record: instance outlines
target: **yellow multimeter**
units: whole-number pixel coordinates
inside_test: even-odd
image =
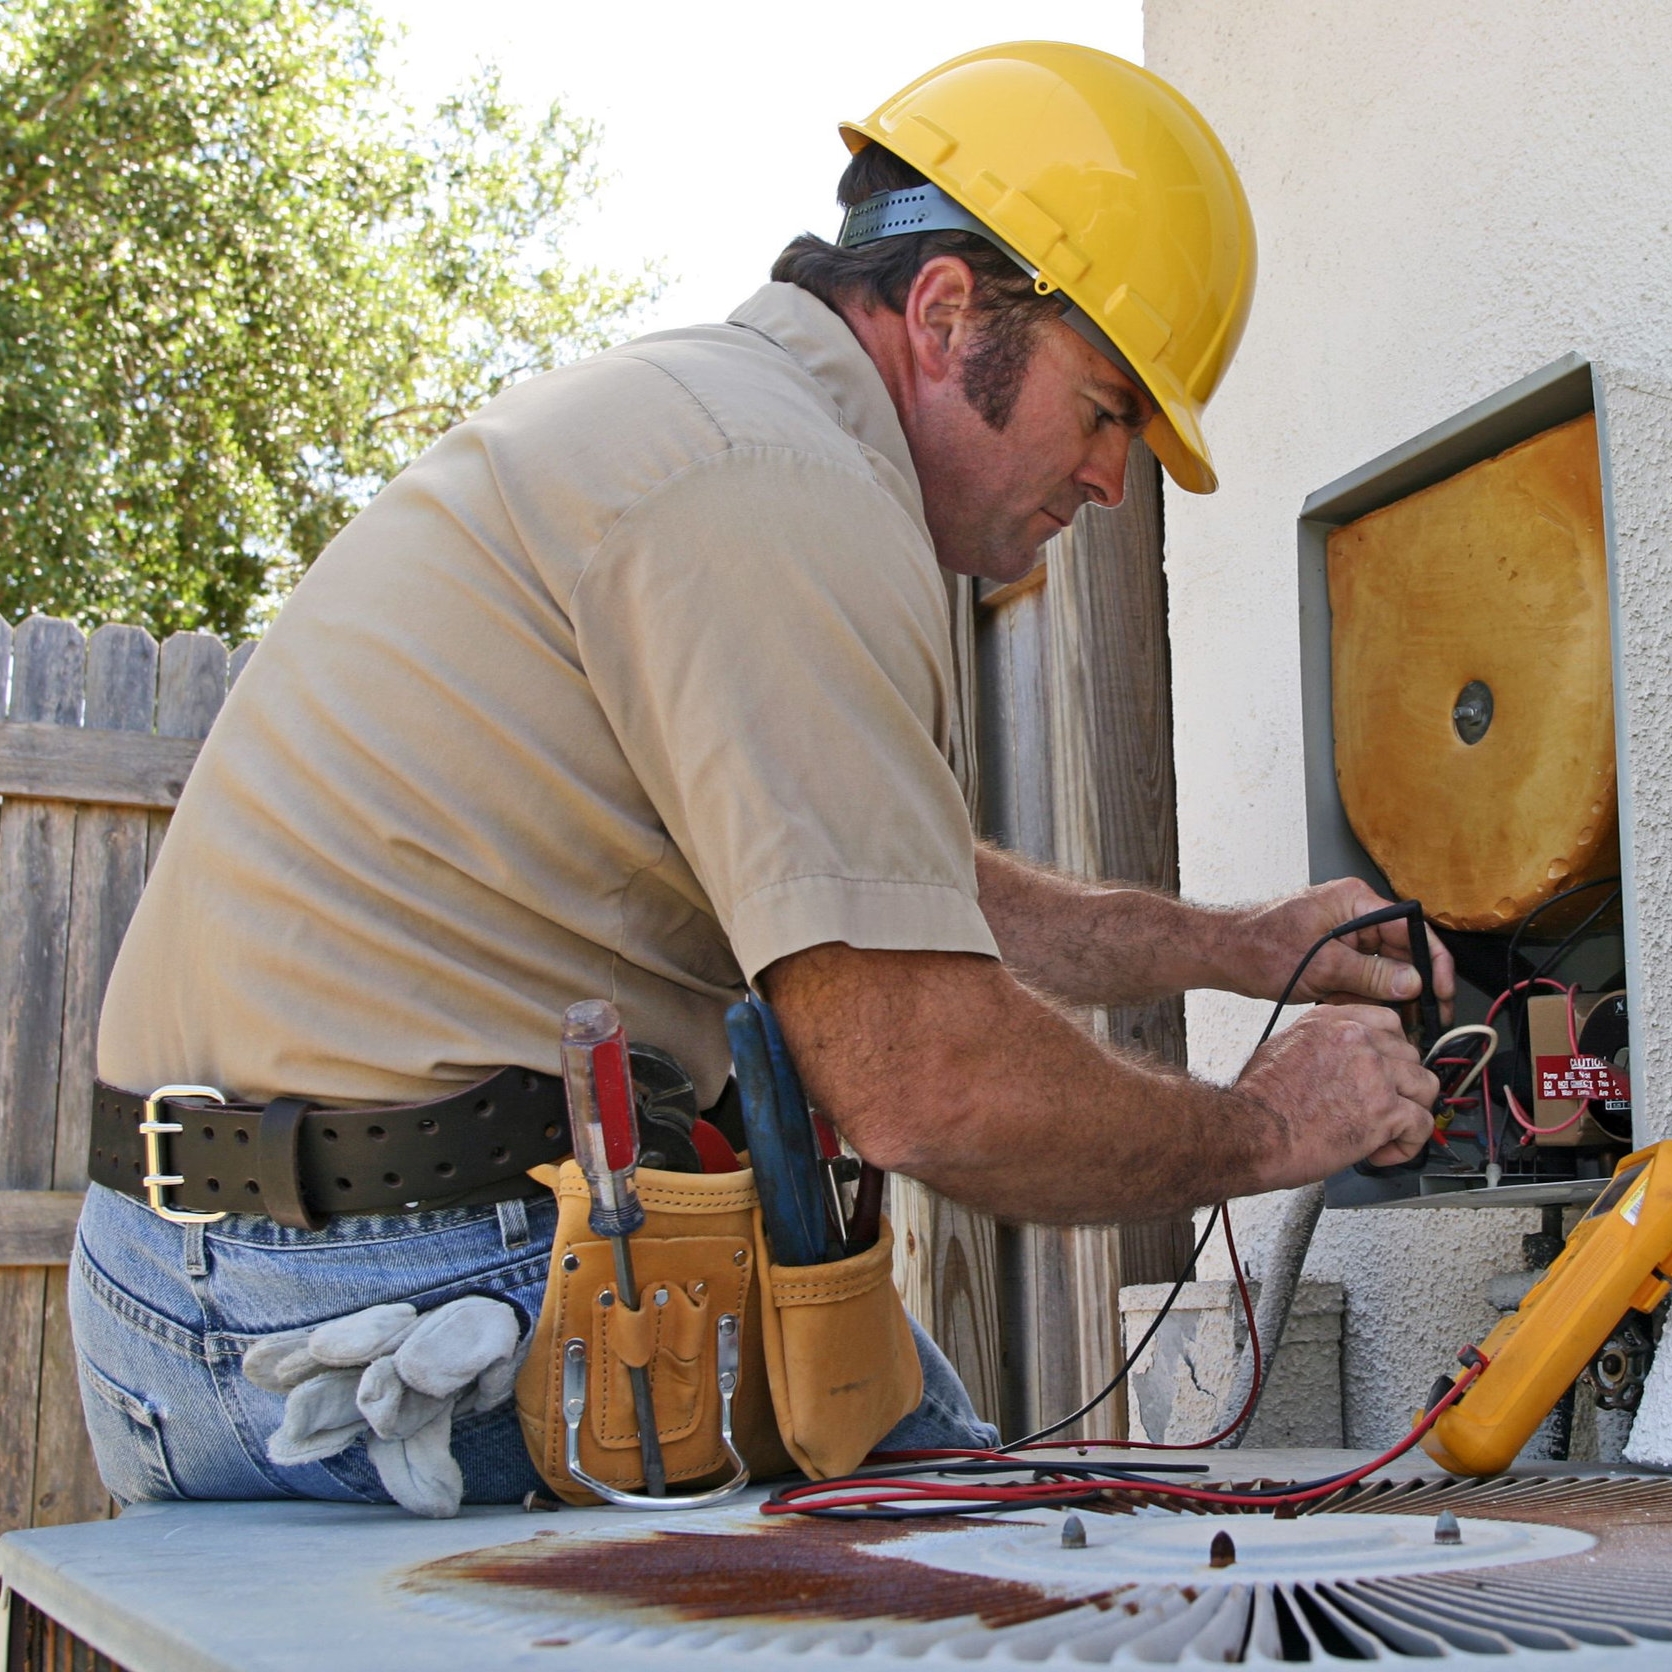
[[[1651,1312],[1672,1289],[1672,1143],[1671,1139],[1626,1156],[1607,1187],[1571,1234],[1565,1248],[1514,1314],[1501,1321],[1478,1347],[1488,1367],[1421,1440],[1426,1453],[1453,1474],[1483,1476],[1504,1470],[1629,1311]]]

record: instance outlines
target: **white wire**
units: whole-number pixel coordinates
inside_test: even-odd
[[[1470,1089],[1499,1049],[1500,1037],[1496,1029],[1486,1024],[1461,1024],[1442,1035],[1429,1050],[1423,1060],[1425,1068],[1431,1065],[1444,1047],[1461,1038],[1478,1037],[1487,1039],[1489,1043],[1467,1075],[1448,1095],[1452,1097],[1461,1097]]]

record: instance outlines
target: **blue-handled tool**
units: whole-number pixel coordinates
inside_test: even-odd
[[[782,1265],[813,1265],[841,1258],[844,1252],[829,1223],[824,1200],[822,1170],[806,1098],[783,1037],[769,1006],[753,994],[728,1010],[725,1021],[738,1083],[744,1128],[768,1241],[775,1261]]]

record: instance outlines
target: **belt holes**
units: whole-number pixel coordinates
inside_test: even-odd
[[[538,1090],[539,1084],[538,1076],[532,1072],[526,1072],[522,1077],[522,1084],[525,1092],[533,1093]]]
[[[451,1177],[456,1171],[455,1165],[450,1161],[443,1161],[436,1164],[435,1170],[437,1174],[443,1177]]]
[[[214,1128],[206,1124],[202,1129],[202,1136],[207,1141],[213,1141],[215,1135]]]
[[[508,1157],[508,1149],[504,1146],[495,1146],[490,1153],[490,1159],[496,1163],[503,1163]]]
[[[558,1136],[558,1127],[556,1123],[548,1123],[544,1129],[544,1137],[549,1140],[555,1140]]]
[[[335,1180],[335,1186],[339,1191],[346,1192],[352,1190],[352,1181],[344,1177],[340,1177]]]
[[[402,1178],[400,1174],[393,1172],[386,1172],[383,1176],[383,1181],[387,1186],[398,1187],[403,1183]]]
[[[244,1187],[247,1193],[251,1195],[260,1195],[260,1186],[257,1180],[250,1179],[245,1181]]]
[[[338,1134],[336,1130],[331,1128],[323,1128],[320,1136],[327,1142],[335,1142],[338,1138]]]
[[[141,1176],[143,1172],[142,1163],[138,1160],[133,1161],[133,1170],[136,1176]]]
[[[433,1118],[426,1117],[418,1121],[417,1125],[420,1132],[431,1136],[438,1130],[437,1123]]]
[[[366,1130],[366,1136],[373,1140],[383,1140],[387,1135],[383,1127],[376,1125],[371,1125]]]
[[[494,1105],[491,1100],[485,1098],[477,1100],[474,1106],[474,1113],[480,1118],[491,1118],[494,1112]]]
[[[235,1129],[235,1141],[241,1145],[248,1144],[250,1140],[248,1130],[244,1128],[239,1128]]]
[[[210,1177],[206,1181],[206,1187],[213,1193],[218,1193],[220,1189],[220,1182],[218,1178]]]

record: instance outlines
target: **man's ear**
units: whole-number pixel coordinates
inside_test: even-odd
[[[973,335],[976,316],[976,284],[971,267],[960,257],[948,254],[931,257],[915,275],[905,303],[904,320],[913,361],[921,375],[934,383],[950,377]]]

